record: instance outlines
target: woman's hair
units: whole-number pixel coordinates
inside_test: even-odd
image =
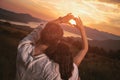
[[[47,52],[45,52],[48,57],[55,62],[59,64],[59,69],[61,76],[61,77],[63,80],[67,80],[72,76],[73,66],[73,58],[72,54],[69,49],[69,46],[63,42],[58,43],[56,46],[49,46],[46,51]]]
[[[49,45],[53,45],[57,44],[58,41],[62,39],[63,35],[63,30],[59,24],[52,22],[48,22],[45,27],[41,32],[41,37],[40,42],[43,42],[41,43]]]

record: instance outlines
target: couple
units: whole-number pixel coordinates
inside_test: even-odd
[[[86,53],[88,49],[88,44],[86,35],[85,30],[81,21],[80,18],[76,18],[72,15],[70,14],[65,15],[67,16],[61,17],[53,21],[47,23],[38,27],[26,37],[21,41],[18,47],[17,62],[17,71],[16,76],[17,80],[80,80],[78,71],[78,67],[81,62],[86,54]],[[67,22],[71,19],[73,19],[76,21],[76,25],[73,25],[80,31],[82,40],[82,50],[79,51],[75,57],[73,57],[71,52],[68,46],[65,42],[62,41],[63,34],[63,30],[60,25],[62,23],[69,23]],[[42,30],[41,26],[42,27],[45,26]]]

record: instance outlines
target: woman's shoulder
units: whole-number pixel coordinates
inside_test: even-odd
[[[78,67],[74,62],[73,64],[74,68],[78,69]]]
[[[78,73],[78,68],[76,64],[74,62],[73,64],[74,68],[72,74],[72,75],[69,80],[79,80],[79,73],[78,75],[79,71]]]

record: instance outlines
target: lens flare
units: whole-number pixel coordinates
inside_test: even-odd
[[[73,25],[77,25],[76,24],[75,20],[71,19],[70,21],[69,19],[69,23]]]

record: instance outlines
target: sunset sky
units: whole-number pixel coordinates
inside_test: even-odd
[[[16,12],[23,13],[28,13],[35,17],[37,17],[48,20],[52,20],[61,16],[63,16],[67,14],[68,13],[73,13],[73,15],[78,16],[81,18],[84,24],[85,25],[89,27],[97,29],[103,31],[118,35],[120,36],[120,0],[0,0],[0,7],[2,8]]]

